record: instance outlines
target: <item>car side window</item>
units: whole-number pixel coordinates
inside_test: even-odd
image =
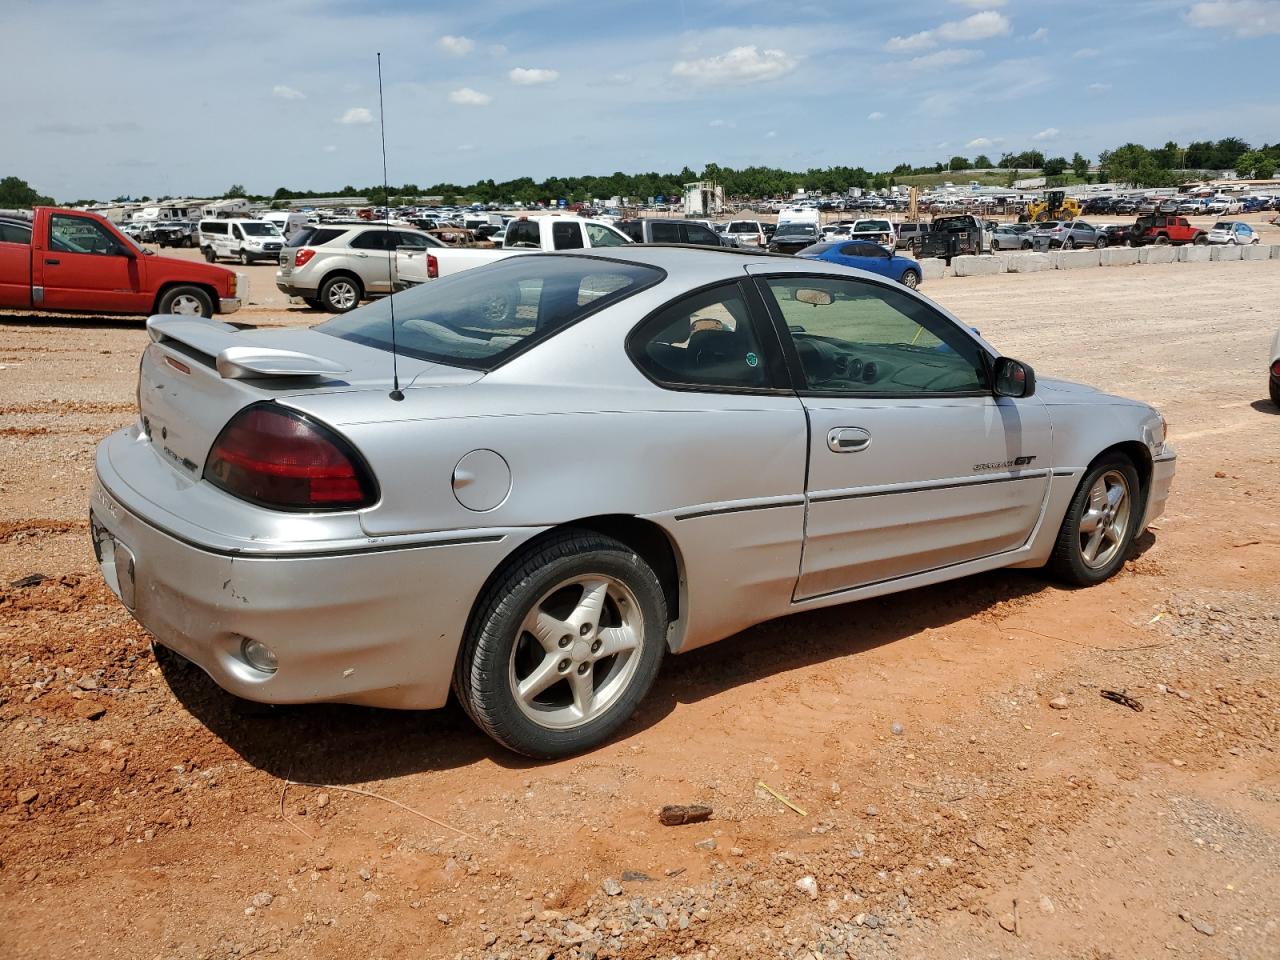
[[[0,223],[0,242],[30,245],[31,240],[31,228],[15,224]]]
[[[587,235],[592,247],[600,247],[621,246],[625,244],[624,239],[613,230],[604,225],[589,222],[584,225]]]
[[[765,360],[758,343],[745,299],[737,283],[730,283],[699,292],[668,305],[646,320],[632,332],[627,341],[628,351],[635,363],[650,377],[661,384],[687,387],[765,389],[771,386]]]
[[[114,236],[96,222],[87,218],[60,214],[53,214],[50,219],[50,249],[57,252],[92,254],[108,256],[119,255],[123,252]]]
[[[382,229],[370,229],[357,234],[350,242],[349,246],[354,249],[373,250],[386,250],[386,237],[387,231]]]
[[[696,244],[719,246],[720,242],[718,236],[711,230],[699,224],[687,224],[686,228],[688,235],[688,242]]]
[[[652,242],[657,243],[680,243],[681,241],[679,225],[672,223],[665,223],[659,222],[651,224],[651,232]]]
[[[554,249],[558,250],[573,249],[581,249],[584,245],[581,230],[578,224],[574,222],[558,222],[553,225],[552,235]]]
[[[540,238],[538,224],[528,220],[521,220],[511,224],[508,228],[505,246],[511,247],[540,248]]]
[[[982,348],[949,320],[924,302],[887,286],[860,280],[793,276],[770,277],[765,282],[794,344],[809,391],[855,395],[943,395],[986,391],[989,385]]]

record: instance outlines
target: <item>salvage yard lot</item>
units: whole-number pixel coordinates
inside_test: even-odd
[[[937,281],[924,290],[1039,374],[1079,380],[1156,404],[1168,418],[1181,461],[1169,509],[1116,578],[1086,592],[1060,589],[1031,572],[1007,571],[781,620],[667,662],[653,692],[617,741],[575,760],[537,765],[501,752],[456,709],[406,714],[346,707],[256,708],[234,701],[191,667],[150,654],[146,637],[100,582],[88,542],[86,501],[96,441],[133,418],[136,363],[146,338],[139,322],[0,316],[0,956],[16,958],[289,956],[728,957],[766,956],[1277,957],[1280,941],[1280,415],[1266,398],[1266,350],[1275,327],[1280,260],[1128,267]],[[324,315],[288,305],[274,293],[271,267],[252,267],[251,306],[231,319],[258,324],[313,324]],[[706,824],[664,828],[654,813],[664,803],[708,803],[716,813]],[[1145,705],[1141,713],[1102,698],[1100,689],[1124,691]],[[805,815],[779,804],[758,782],[789,798]],[[35,572],[48,578],[30,587],[9,585]]]

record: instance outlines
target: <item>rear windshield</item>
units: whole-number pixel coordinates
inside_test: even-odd
[[[399,353],[425,360],[486,371],[596,311],[620,301],[662,280],[664,272],[646,265],[578,256],[539,255],[514,257],[435,280],[345,314],[314,328],[322,333],[385,350],[391,350],[391,306],[394,299],[396,348]]]
[[[318,246],[325,244],[343,235],[349,228],[340,229],[316,227],[305,227],[297,232],[286,244],[291,247]]]
[[[1213,230],[1220,230],[1227,231],[1233,229],[1233,224],[1230,222],[1218,222],[1213,225]]]
[[[889,232],[891,228],[888,220],[863,220],[856,223],[853,228],[855,232]]]
[[[809,257],[818,257],[835,247],[839,246],[839,243],[833,242],[821,242],[803,248],[797,252],[796,256]]]
[[[728,232],[733,233],[758,233],[760,229],[758,224],[754,222],[738,221],[731,223],[728,228]]]

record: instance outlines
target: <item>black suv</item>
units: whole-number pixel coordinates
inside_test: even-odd
[[[614,225],[635,243],[672,243],[714,246],[726,246],[735,245],[702,223],[675,219],[641,218],[618,221]]]

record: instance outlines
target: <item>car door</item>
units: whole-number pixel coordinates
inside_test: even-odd
[[[842,246],[839,251],[841,256],[848,259],[848,265],[885,276],[889,275],[889,255],[884,249],[874,242],[862,241],[853,241]]]
[[[29,307],[31,303],[31,272],[32,264],[31,227],[20,224],[0,222],[0,307],[6,308]]]
[[[39,302],[47,309],[127,313],[144,312],[150,307],[149,296],[143,292],[138,255],[96,220],[71,214],[50,214],[48,232],[38,241],[33,262],[33,286],[42,288],[43,298]]]
[[[1038,398],[995,397],[990,386],[991,356],[969,333],[924,300],[894,286],[869,280],[773,273],[767,267],[752,267],[776,324],[809,422],[806,535],[795,599],[803,600],[953,566],[1016,550],[1027,542],[1041,515],[1049,486],[1051,461],[1049,419]]]

